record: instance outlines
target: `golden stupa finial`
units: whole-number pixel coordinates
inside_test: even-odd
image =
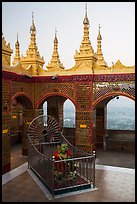
[[[100,29],[101,27],[99,23],[99,25],[99,31],[100,33]]]
[[[54,43],[58,43],[57,36],[57,29],[55,27],[55,34]]]
[[[52,57],[49,64],[46,66],[49,71],[52,67],[52,71],[54,68],[60,69],[64,69],[64,67],[59,58],[58,47],[58,42],[56,34],[57,34],[57,30],[55,27],[55,34],[54,41],[54,45]]]
[[[98,29],[97,43],[97,50],[96,54],[97,58],[97,64],[100,66],[106,67],[107,65],[104,59],[101,47],[101,43],[102,37],[100,33],[100,27],[101,29],[100,23],[98,27],[99,31]]]
[[[102,40],[102,38],[100,33],[100,29],[101,27],[99,23],[99,27],[98,30],[99,28],[97,40]]]
[[[31,31],[34,32],[36,31],[36,28],[34,22],[34,13],[32,11],[32,26],[30,28],[30,33]]]
[[[34,22],[34,14],[32,11],[32,24],[30,28],[30,43],[28,48],[26,52],[26,56],[25,58],[22,54],[20,61],[23,68],[28,69],[30,68],[34,71],[32,71],[34,75],[37,75],[38,74],[38,70],[41,66],[42,69],[44,62],[45,64],[44,58],[40,56],[36,42],[36,28]]]
[[[20,50],[19,45],[20,47],[18,39],[18,32],[17,34],[17,40],[15,44],[15,56],[13,61],[12,64],[15,65],[20,62]]]
[[[17,43],[18,41],[18,32],[17,34]]]
[[[87,18],[87,1],[85,4],[85,15]]]
[[[89,21],[87,15],[87,2],[85,5],[85,16],[83,22],[84,26],[83,26],[84,28],[83,37],[80,47],[80,51],[79,53],[76,49],[76,54],[74,56],[75,61],[77,65],[74,66],[79,66],[79,64],[87,60],[88,58],[88,62],[90,65],[88,66],[92,66],[92,63],[90,63],[94,60],[96,60],[96,55],[94,58],[94,51],[91,44],[89,37]]]
[[[18,32],[17,35],[17,40],[15,45],[18,46],[19,46],[18,36]]]
[[[85,4],[85,17],[83,23],[85,24],[89,24],[89,21],[87,15],[87,1]]]
[[[57,33],[57,29],[55,27],[55,36]]]

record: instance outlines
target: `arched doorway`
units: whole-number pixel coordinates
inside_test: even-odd
[[[131,99],[128,98],[124,96],[117,96],[108,103],[107,108],[107,135],[106,148],[109,150],[114,150],[128,152],[134,153],[135,151],[135,102]]]
[[[93,110],[96,110],[96,150],[97,158],[99,157],[101,164],[112,165],[112,166],[121,165],[119,166],[124,165],[123,167],[135,168],[134,167],[135,163],[134,159],[135,141],[135,131],[133,127],[132,126],[134,126],[135,121],[133,121],[135,111],[134,100],[126,96],[120,95],[115,95],[117,94],[106,97],[98,103],[96,105]],[[132,117],[129,116],[129,106],[131,109],[131,104],[132,106]],[[130,127],[129,129],[129,119],[131,119],[132,118],[131,122],[132,124],[131,129]],[[107,156],[113,155],[111,159]],[[115,104],[115,109],[112,105],[112,103]],[[119,104],[119,109],[118,107]],[[110,116],[111,113],[111,118]]]
[[[12,102],[11,105],[11,132],[10,136],[11,146],[11,170],[19,166],[27,161],[27,157],[23,157],[26,156],[27,156],[28,149],[28,145],[27,130],[29,123],[27,125],[27,121],[26,118],[31,117],[32,114],[28,114],[30,110],[32,113],[33,107],[32,103],[29,98],[25,95],[18,94],[18,95],[13,96],[13,97],[11,101]]]
[[[71,142],[74,146],[75,144],[75,106],[73,102],[65,96],[59,95],[51,95],[53,96],[48,96],[43,99],[40,103],[38,107],[37,112],[54,117],[57,121],[63,133],[70,143]]]
[[[71,144],[75,146],[75,127],[76,115],[76,111],[75,106],[72,101],[71,102],[68,98],[64,103],[63,108],[63,132],[66,137]]]

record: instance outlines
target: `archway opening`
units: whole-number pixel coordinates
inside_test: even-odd
[[[75,146],[75,121],[76,113],[75,106],[68,98],[64,103],[63,110],[64,108],[63,113],[64,111],[63,120],[63,130],[64,134],[67,138],[70,143]]]
[[[118,130],[129,130],[134,131],[135,129],[135,102],[131,99],[128,98],[124,96],[118,96],[113,99],[107,104],[107,129]]]
[[[10,142],[11,160],[11,170],[17,167],[26,162],[27,162],[27,157],[24,157],[28,154],[24,153],[23,141],[25,144],[27,139],[27,134],[26,129],[24,126],[25,115],[26,110],[32,110],[33,108],[32,103],[27,97],[23,95],[18,95],[20,96],[17,96],[12,99],[11,116],[11,127]],[[25,138],[25,142],[24,140]]]
[[[134,153],[135,151],[135,102],[132,100],[126,97],[122,96],[117,96],[108,103],[107,108],[107,129],[106,148],[109,150],[113,150],[129,152]]]
[[[39,112],[39,116],[40,115],[42,111],[42,114],[51,116],[55,118],[59,124],[60,127],[62,132],[69,142],[71,142],[74,146],[75,144],[75,106],[71,100],[66,97],[58,95],[52,95],[54,96],[50,96],[44,99],[40,104],[37,111]]]
[[[95,108],[96,112],[96,151],[97,155],[100,159],[99,163],[101,164],[108,165],[125,167],[134,168],[135,166],[135,157],[134,153],[135,149],[135,101],[127,97],[119,95],[113,95],[115,96],[111,96],[107,97],[98,103]],[[110,161],[109,154],[113,156],[112,157]]]
[[[64,102],[64,108],[63,106],[64,110],[64,118],[63,127],[66,128],[66,127],[70,128],[74,128],[75,126],[75,107],[73,103],[68,99]]]

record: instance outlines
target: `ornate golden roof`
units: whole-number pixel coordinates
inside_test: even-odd
[[[16,53],[14,59],[15,66],[10,66],[10,61],[11,53],[14,51],[10,48],[10,44],[6,45],[6,40],[2,36],[2,65],[4,65],[2,68],[5,70],[15,72],[20,74],[24,74],[42,76],[68,75],[85,74],[102,74],[131,73],[135,73],[135,66],[126,66],[122,64],[119,60],[111,66],[107,65],[104,59],[103,54],[101,47],[101,43],[102,37],[100,31],[100,25],[97,38],[97,52],[94,52],[89,37],[89,21],[87,15],[87,3],[86,5],[85,12],[85,16],[83,21],[84,29],[83,39],[82,40],[79,51],[76,50],[74,57],[75,61],[75,65],[69,69],[65,69],[63,65],[60,61],[58,51],[58,41],[57,36],[55,31],[54,43],[54,47],[52,57],[50,63],[49,62],[46,69],[43,68],[44,62],[45,64],[43,57],[40,56],[36,43],[36,26],[35,28],[33,13],[32,16],[32,24],[30,28],[30,44],[26,53],[26,57],[22,56],[20,57],[18,37],[17,35],[17,41],[15,45]]]
[[[2,65],[9,65],[10,66],[11,55],[13,52],[13,51],[10,47],[10,43],[6,44],[6,41],[3,35],[3,32],[2,35]]]

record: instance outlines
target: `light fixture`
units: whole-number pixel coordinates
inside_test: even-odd
[[[52,80],[56,80],[54,79],[58,78],[58,75],[56,75],[52,77]]]

